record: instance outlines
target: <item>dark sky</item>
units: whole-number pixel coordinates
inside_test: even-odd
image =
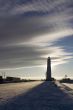
[[[59,70],[60,68],[60,64],[62,67],[62,65],[66,66],[63,72],[69,67],[73,60],[73,0],[0,0],[0,69],[3,70],[20,68],[35,67],[42,67],[46,65],[46,60],[48,56],[51,56],[52,62],[52,66],[59,66]],[[39,72],[41,72],[41,69],[39,69]],[[31,70],[31,74],[32,72],[34,70]],[[73,70],[69,69],[71,70],[72,73],[73,71]],[[37,70],[36,68],[35,71]]]

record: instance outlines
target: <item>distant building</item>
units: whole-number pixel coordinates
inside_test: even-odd
[[[46,77],[46,81],[51,81],[52,80],[51,75],[51,61],[50,57],[48,57],[47,62],[47,68]]]
[[[3,83],[3,79],[1,75],[0,78],[0,83]]]
[[[19,82],[20,80],[20,78],[16,77],[6,77],[6,81],[13,82]]]

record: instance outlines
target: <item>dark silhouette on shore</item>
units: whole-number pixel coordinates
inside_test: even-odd
[[[72,83],[73,85],[73,79],[68,78],[64,78],[60,80],[60,83]]]
[[[3,79],[1,75],[0,77],[0,84],[4,83],[3,82]]]
[[[30,79],[22,79],[18,77],[12,77],[8,76],[4,79],[1,75],[0,77],[0,84],[9,83],[13,83],[26,82],[38,81],[40,80]],[[44,81],[43,79],[42,81]]]

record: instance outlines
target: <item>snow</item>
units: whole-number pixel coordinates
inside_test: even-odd
[[[71,83],[65,83],[63,84],[69,87],[69,88],[73,89],[73,84]]]
[[[49,81],[42,82],[44,81],[36,81],[34,82],[19,83],[5,84],[1,84],[0,87],[0,110],[73,110],[73,98],[72,94],[70,97],[70,92],[64,92],[69,90],[65,90],[67,89],[65,87],[58,83],[54,83]]]
[[[15,83],[1,84],[0,87],[0,102],[5,102],[10,99],[20,94],[25,93],[31,89],[39,84],[43,83],[41,82],[28,82],[26,83]]]

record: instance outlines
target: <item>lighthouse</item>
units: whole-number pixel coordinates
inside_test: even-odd
[[[51,61],[50,57],[48,57],[47,62],[47,68],[46,77],[46,81],[51,81]]]

